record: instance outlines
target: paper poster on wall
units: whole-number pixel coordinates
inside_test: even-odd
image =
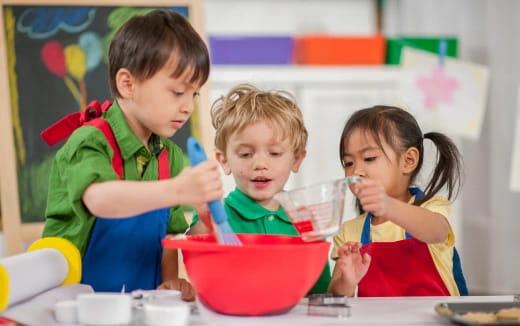
[[[410,48],[403,48],[402,59],[401,63],[402,67],[401,86],[403,106],[415,115],[424,132],[431,131],[437,131],[447,133],[451,135],[459,135],[476,140],[479,136],[483,118],[485,112],[489,74],[488,68],[482,65],[451,58],[442,58],[432,53]]]
[[[513,140],[513,151],[511,167],[511,180],[510,187],[511,191],[516,192],[520,192],[520,88],[519,86],[517,97],[517,109],[515,123],[515,136]]]
[[[341,134],[346,121],[355,111],[377,105],[396,105],[398,100],[398,92],[397,85],[390,87],[379,86],[375,83],[369,87],[352,89],[339,88],[317,89],[305,89],[301,94],[301,106],[303,111],[305,123],[308,132],[307,155],[301,166],[300,171],[291,178],[291,186],[296,187],[308,185],[343,177],[344,173],[339,156],[339,147]]]

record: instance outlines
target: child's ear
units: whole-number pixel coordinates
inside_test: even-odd
[[[119,92],[119,93],[123,99],[127,99],[132,98],[135,79],[128,69],[124,68],[121,68],[116,74],[116,75],[115,79],[117,88]]]
[[[419,150],[415,147],[410,147],[403,153],[401,157],[402,171],[405,174],[409,174],[413,172],[417,167],[419,160]]]
[[[230,175],[231,173],[231,169],[229,165],[228,161],[225,156],[224,153],[218,150],[215,153],[217,161],[219,162],[223,170],[226,175]]]
[[[302,162],[306,155],[306,151],[302,151],[301,153],[296,156],[295,161],[293,164],[292,168],[292,172],[297,173]]]

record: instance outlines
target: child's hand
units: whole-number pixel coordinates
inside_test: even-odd
[[[177,279],[173,280],[169,280],[164,282],[160,285],[159,285],[158,289],[171,290],[178,290],[181,292],[181,296],[182,300],[187,301],[194,301],[196,295],[194,290],[192,286],[187,280],[183,279]]]
[[[359,242],[354,242],[348,241],[343,246],[338,249],[338,259],[335,261],[341,273],[341,280],[349,287],[355,287],[366,274],[368,270],[371,260],[371,256],[368,254],[361,255],[360,251],[361,245]]]
[[[194,167],[187,167],[183,169],[181,173],[171,180],[175,181],[176,186],[174,194],[179,202],[188,205],[198,205],[202,203],[206,203],[223,197],[223,188],[219,166],[216,161],[205,161]]]
[[[391,198],[387,194],[384,187],[379,183],[373,180],[367,178],[363,178],[360,182],[353,184],[353,191],[356,196],[359,200],[362,207],[364,211],[370,212],[375,216],[385,217],[388,214],[391,201]]]

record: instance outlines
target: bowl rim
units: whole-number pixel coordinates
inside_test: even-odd
[[[232,245],[220,244],[216,242],[215,235],[211,234],[204,234],[202,235],[189,235],[184,238],[179,238],[165,237],[162,241],[162,245],[167,248],[174,249],[178,249],[194,251],[207,251],[218,252],[234,250],[235,251],[252,249],[257,248],[265,248],[267,244],[254,244]],[[296,238],[301,239],[301,243],[296,243],[290,244],[286,243],[276,244],[278,248],[290,249],[304,245],[331,245],[327,240],[304,241],[299,235],[257,234],[237,233],[238,238],[257,236],[276,238]],[[215,242],[207,242],[206,239],[214,239]]]

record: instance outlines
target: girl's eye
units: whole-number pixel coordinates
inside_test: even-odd
[[[353,166],[353,162],[344,162],[344,166],[346,167],[350,167]]]
[[[181,96],[185,93],[182,91],[173,91],[173,94],[176,96]]]
[[[252,154],[248,153],[238,153],[238,156],[241,158],[246,158],[250,156]]]
[[[280,152],[271,152],[271,155],[277,157],[282,155],[282,153]]]
[[[375,155],[374,157],[366,157],[364,160],[367,162],[371,162],[376,160],[376,159]]]

